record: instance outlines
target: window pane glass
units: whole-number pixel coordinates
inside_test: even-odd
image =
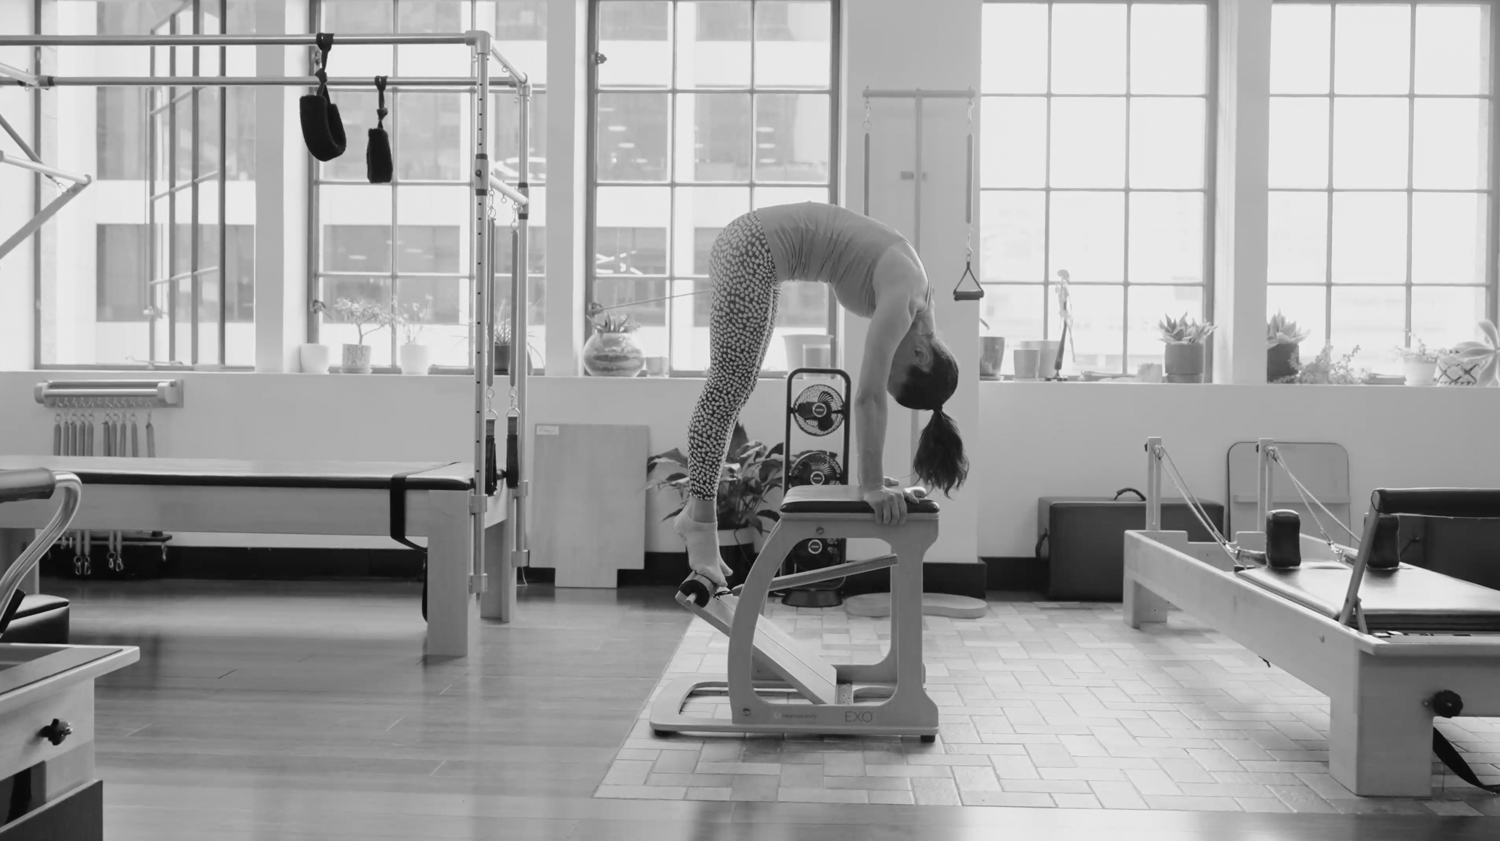
[[[1483,189],[1488,185],[1489,123],[1490,119],[1488,102],[1477,99],[1419,99],[1415,101],[1413,172],[1413,186],[1418,188],[1457,189]]]
[[[1358,99],[1336,98],[1334,109],[1334,188],[1402,188],[1408,185],[1408,131],[1409,103],[1406,99],[1364,98]]]
[[[763,87],[827,88],[830,84],[832,5],[822,0],[760,0],[754,4],[755,26],[755,85]]]
[[[1463,341],[1484,341],[1477,329],[1478,322],[1486,317],[1486,292],[1483,286],[1475,287],[1425,287],[1412,289],[1411,312],[1412,333],[1420,337],[1431,348],[1451,348]]]
[[[1203,5],[1160,5],[1136,4],[1131,7],[1131,65],[1130,82],[1132,92],[1148,94],[1202,94],[1206,91],[1207,45],[1207,7]]]
[[[600,51],[608,58],[598,69],[599,86],[624,85],[666,87],[671,82],[672,62],[670,4],[666,2],[634,2],[630,0],[602,0],[598,5],[597,27]]]
[[[751,79],[751,4],[742,0],[720,0],[716,2],[682,2],[677,4],[678,30],[677,82],[679,87],[749,87]]]
[[[459,258],[461,230],[458,226],[424,226],[404,224],[398,227],[396,247],[399,272],[428,273],[460,273],[465,268]]]
[[[981,169],[982,187],[1046,187],[1047,159],[1047,99],[1043,97],[984,97],[981,108]]]
[[[1334,198],[1332,279],[1334,283],[1366,283],[1403,284],[1406,278],[1407,196],[1403,193],[1335,193]]]
[[[197,91],[198,127],[198,172],[201,177],[219,171],[220,142],[221,89],[205,88]]]
[[[667,275],[667,231],[671,217],[671,194],[666,188],[600,187],[596,193],[596,226],[594,234],[595,270],[597,275]]]
[[[668,295],[668,281],[661,279],[646,280],[623,277],[604,277],[601,271],[593,286],[594,300],[605,307],[621,307],[611,311],[617,314],[628,314],[640,327],[635,336],[646,356],[668,356],[667,301],[658,300]]]
[[[514,95],[508,92],[495,96],[492,109],[495,151],[493,167],[502,174],[507,183],[514,184],[519,181],[519,142],[518,107]],[[531,99],[529,127],[530,181],[533,187],[546,180],[547,96],[545,92],[535,90]],[[461,138],[462,149],[467,150],[469,141]]]
[[[386,225],[325,225],[322,232],[323,250],[323,269],[327,271],[367,273],[372,272],[390,272],[390,227]]]
[[[1405,345],[1406,323],[1406,293],[1403,287],[1335,287],[1331,290],[1332,332],[1330,342],[1334,347],[1335,359],[1360,347],[1354,361],[1357,367],[1378,367],[1391,357],[1391,348]],[[1311,357],[1304,342],[1303,361]]]
[[[146,133],[147,97],[145,88],[100,87],[97,91],[97,121],[96,125],[97,177],[101,180],[130,179],[142,179],[146,177]]]
[[[599,94],[598,101],[597,176],[599,181],[667,181],[668,111],[671,98],[666,94],[623,93],[619,94]]]
[[[244,327],[231,327],[228,337],[228,355],[225,364],[234,365],[253,364],[254,356],[254,229],[253,225],[229,225],[226,232],[226,264],[229,268],[226,292],[226,321]]]
[[[1054,5],[1052,10],[1051,53],[1051,91],[1055,93],[1124,93],[1126,77],[1126,6],[1106,4],[1065,4]]]
[[[1055,187],[1123,187],[1125,182],[1125,100],[1121,98],[1069,98],[1053,100],[1051,104],[1051,137],[1050,184]]]
[[[830,191],[825,187],[757,187],[752,190],[752,208],[759,208],[810,201],[826,203],[831,202]]]
[[[1335,8],[1334,70],[1335,92],[1349,94],[1404,94],[1409,92],[1411,23],[1412,8],[1406,5],[1357,5],[1339,4]]]
[[[1064,350],[1064,371],[1123,371],[1124,323],[1121,315],[1124,311],[1124,286],[1112,284],[1078,285],[1070,286],[1070,297],[1073,314],[1073,326],[1069,332],[1071,347]],[[1054,317],[1049,328],[1050,337],[1060,337],[1062,325],[1060,317]],[[1045,359],[1043,365],[1044,375],[1053,369]],[[1051,305],[1056,309],[1056,295]]]
[[[761,181],[825,182],[829,180],[830,130],[830,97],[824,94],[760,94],[755,97],[755,179]]]
[[[1416,10],[1415,89],[1418,94],[1483,94],[1489,91],[1488,55],[1489,7],[1484,5],[1434,5],[1418,4]]]
[[[980,301],[981,317],[987,326],[981,325],[982,335],[1000,336],[1007,340],[1000,371],[1002,376],[1014,374],[1013,351],[1019,341],[1042,339],[1044,310],[1044,295],[1042,285],[996,285],[986,284],[985,297]]]
[[[1179,318],[1185,313],[1189,317],[1200,321],[1204,310],[1203,287],[1199,286],[1131,286],[1128,291],[1127,308],[1127,343],[1128,357],[1122,373],[1135,373],[1142,364],[1162,361],[1165,353],[1158,326],[1164,316]]]
[[[1328,94],[1330,85],[1331,5],[1281,4],[1272,5],[1272,47],[1270,89],[1272,94]]]
[[[1017,192],[1005,191],[982,191],[980,203],[980,275],[986,281],[1027,281],[1040,283],[1046,279],[1045,249],[1046,194],[1040,191]]]
[[[468,3],[457,0],[401,0],[397,5],[397,21],[398,31],[404,33],[436,33],[461,32],[468,27]]]
[[[172,105],[172,135],[175,139],[172,152],[174,160],[173,170],[177,184],[192,180],[194,162],[193,139],[194,124],[191,95],[184,95]]]
[[[1268,200],[1268,281],[1274,284],[1309,283],[1322,284],[1327,281],[1327,195],[1323,193],[1294,193],[1270,192]]]
[[[222,364],[219,355],[219,316],[221,300],[218,271],[210,270],[198,276],[197,283],[199,302],[196,316],[198,325],[196,358],[195,364],[213,365]]]
[[[714,239],[727,224],[750,209],[750,189],[743,187],[714,187],[710,188],[684,188],[677,191],[675,213],[677,228],[674,240],[674,274],[678,276],[693,275],[705,276],[709,274],[709,256]]]
[[[97,272],[96,319],[102,322],[145,322],[144,311],[147,305],[146,290],[146,276],[149,227],[145,225],[117,224],[102,224],[97,226],[96,265]]]
[[[1301,357],[1310,360],[1327,342],[1326,316],[1327,312],[1327,286],[1287,286],[1271,284],[1267,288],[1267,320],[1278,312],[1309,332],[1309,337],[1302,344]]]
[[[228,142],[226,171],[228,180],[253,181],[255,172],[256,119],[254,89],[242,88],[226,88],[225,92],[228,109],[226,116]]]
[[[1198,98],[1155,98],[1132,100],[1130,122],[1130,186],[1134,188],[1199,188],[1203,187],[1205,139],[1204,114],[1205,100]]]
[[[686,181],[748,181],[750,177],[750,161],[755,138],[751,129],[751,98],[749,94],[677,94],[677,125],[679,134],[676,149],[678,164],[678,179]]]
[[[404,91],[395,97],[395,146],[393,150],[398,178],[405,180],[459,180],[464,178],[467,167],[463,158],[469,146],[462,135],[460,115],[467,110],[466,95],[448,94],[419,94]]]
[[[1204,278],[1203,253],[1204,230],[1203,207],[1203,193],[1132,193],[1130,197],[1129,238],[1129,278],[1132,283],[1202,283]],[[1192,311],[1196,318],[1200,309]]]
[[[322,281],[322,295],[319,299],[328,304],[328,310],[320,316],[319,340],[323,344],[335,346],[361,343],[361,326],[341,317],[334,309],[335,303],[342,300],[373,305],[387,312],[391,306],[390,279],[384,278],[324,277]],[[363,327],[363,343],[372,349],[372,364],[378,366],[392,365],[390,334],[374,323],[365,323]],[[337,369],[341,359],[335,350],[333,364]]]
[[[1328,186],[1329,127],[1329,102],[1325,99],[1293,99],[1273,97],[1270,102],[1269,185],[1273,188],[1322,188]]]
[[[1485,283],[1485,252],[1488,229],[1488,199],[1483,194],[1453,193],[1417,193],[1413,196],[1412,219],[1412,279],[1413,283],[1481,284]]]
[[[982,30],[982,92],[987,93],[1043,93],[1047,91],[1048,65],[1048,6],[1043,3],[985,3],[983,7]]]
[[[1055,277],[1057,270],[1068,270],[1073,281],[1085,283],[1118,283],[1124,279],[1124,193],[1069,192],[1052,194],[1051,202],[1049,274]]]

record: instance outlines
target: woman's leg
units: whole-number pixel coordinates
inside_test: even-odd
[[[715,499],[728,444],[739,414],[755,387],[763,360],[774,330],[780,287],[769,245],[756,217],[747,214],[728,225],[716,241],[710,255],[710,276],[713,286],[710,325],[710,365],[707,379],[689,424],[689,462],[690,500],[675,524],[687,543],[690,564],[694,571],[718,585],[726,586],[728,567],[719,557],[716,532]]]

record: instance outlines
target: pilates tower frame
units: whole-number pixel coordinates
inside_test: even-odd
[[[475,279],[470,293],[473,377],[472,478],[469,512],[474,527],[469,589],[471,595],[489,592],[484,563],[488,423],[496,413],[492,352],[495,334],[495,284],[493,212],[498,192],[517,208],[515,264],[522,269],[511,276],[511,335],[526,336],[529,199],[529,159],[531,80],[494,46],[489,32],[472,30],[466,32],[380,35],[335,35],[337,45],[466,45],[471,49],[473,77],[390,77],[390,88],[450,87],[467,85],[474,100],[470,179],[473,195],[472,261]],[[319,81],[313,77],[147,76],[74,77],[35,74],[0,64],[0,85],[46,90],[61,87],[244,87],[267,86],[315,88]],[[47,47],[151,46],[160,47],[298,46],[316,48],[315,35],[205,35],[0,36],[0,46]],[[513,87],[518,94],[519,167],[522,180],[512,187],[491,168],[488,117],[491,86]],[[528,483],[519,478],[519,469],[507,474],[512,538],[510,568],[526,564],[525,505]],[[509,372],[508,419],[515,422],[514,451],[516,467],[524,463],[527,383],[526,366],[511,364]],[[514,599],[513,581],[501,582],[498,606],[485,614],[508,621]],[[328,78],[329,86],[368,84],[368,79]],[[490,58],[500,63],[503,73],[491,77]]]

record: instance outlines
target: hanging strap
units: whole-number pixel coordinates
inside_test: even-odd
[[[969,103],[969,132],[967,136],[966,163],[966,205],[965,210],[966,232],[966,258],[965,269],[953,291],[954,301],[975,301],[983,299],[985,293],[972,269],[972,247],[974,198],[973,193],[974,171],[974,136],[972,128],[972,119],[973,99]],[[963,288],[966,281],[972,282],[972,288]]]
[[[374,79],[378,95],[377,122],[377,128],[383,129],[383,120],[388,114],[385,102],[385,94],[388,78],[387,76],[376,76]]]
[[[1489,793],[1500,794],[1500,784],[1486,784],[1482,782],[1459,752],[1438,729],[1434,726],[1432,743],[1434,752],[1445,766],[1466,783]],[[1463,707],[1462,697],[1450,690],[1440,690],[1424,703],[1433,709],[1435,716],[1450,718],[1461,714]]]
[[[397,542],[412,549],[425,553],[427,549],[411,541],[406,534],[406,492],[407,478],[415,474],[424,473],[433,469],[431,465],[396,474],[391,477],[389,504],[390,537]]]
[[[326,85],[329,56],[333,45],[334,37],[332,33],[320,33],[315,36],[315,43],[321,54],[318,67],[314,75],[319,81],[318,96],[329,98]]]

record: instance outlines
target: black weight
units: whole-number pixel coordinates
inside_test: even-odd
[[[845,413],[844,397],[835,389],[825,384],[814,384],[804,389],[794,401],[791,410],[798,426],[804,433],[814,436],[823,436],[831,433],[841,426]]]
[[[690,577],[681,584],[678,589],[679,593],[688,596],[700,608],[705,607],[712,595],[707,586],[696,577]]]
[[[1296,511],[1289,510],[1274,510],[1267,513],[1266,532],[1266,557],[1269,566],[1276,569],[1289,569],[1299,567],[1301,562],[1300,547],[1300,518]]]

